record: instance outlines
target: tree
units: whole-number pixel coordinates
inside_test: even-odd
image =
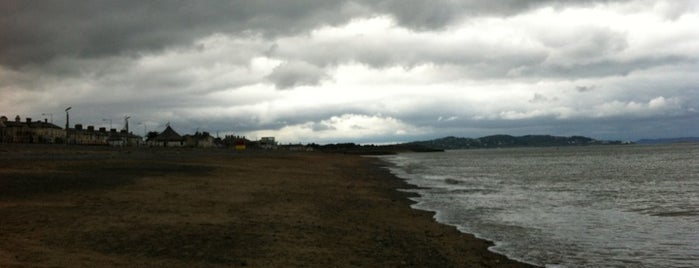
[[[146,141],[148,141],[155,138],[156,137],[157,137],[159,133],[155,131],[151,131],[147,133],[146,137]]]

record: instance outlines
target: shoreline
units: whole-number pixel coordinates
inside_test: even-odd
[[[454,227],[438,223],[431,212],[412,209],[411,193],[398,191],[411,186],[390,172],[380,159],[349,155],[318,153],[174,149],[160,150],[141,148],[108,149],[91,147],[29,146],[0,144],[0,158],[5,164],[0,170],[0,249],[0,267],[48,266],[68,267],[83,266],[212,267],[250,266],[255,267],[305,266],[374,267],[533,267],[487,250],[492,243],[460,232]]]
[[[456,230],[458,232],[457,236],[461,235],[466,237],[463,239],[472,240],[477,240],[483,242],[487,245],[484,249],[488,253],[497,255],[505,259],[506,261],[495,260],[495,266],[486,265],[483,267],[540,267],[533,264],[527,263],[523,261],[509,258],[509,257],[503,254],[490,250],[491,247],[495,246],[495,242],[478,237],[474,234],[458,230],[458,227],[440,222],[435,218],[436,211],[426,210],[414,208],[411,206],[418,203],[410,199],[413,197],[419,197],[419,194],[409,190],[414,189],[420,189],[420,187],[409,183],[404,179],[390,172],[388,168],[394,164],[380,158],[370,155],[364,157],[377,161],[373,164],[378,168],[381,169],[381,172],[387,172],[386,176],[392,177],[391,180],[398,180],[401,187],[393,189],[395,191],[404,195],[404,199],[406,202],[406,206],[412,210],[428,214],[432,221],[442,226]],[[515,262],[514,266],[509,266],[511,262]]]

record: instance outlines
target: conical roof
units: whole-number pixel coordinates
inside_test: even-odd
[[[155,141],[181,141],[182,137],[168,125],[164,131],[154,138]]]

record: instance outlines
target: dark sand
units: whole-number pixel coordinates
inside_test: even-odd
[[[379,160],[357,156],[316,153],[299,153],[180,149],[119,149],[95,147],[37,146],[0,144],[0,267],[229,267],[233,266],[278,267],[529,267],[487,251],[488,243],[434,221],[431,213],[411,209],[407,194],[394,190],[409,187],[380,167]]]

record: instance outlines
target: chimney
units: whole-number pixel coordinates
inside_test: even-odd
[[[99,130],[99,132],[103,132],[102,133],[106,132],[106,128],[104,127],[100,127]]]
[[[48,119],[46,117],[44,123],[48,123]]]
[[[27,117],[28,118],[25,118],[27,124],[31,123],[31,118]]]
[[[94,131],[94,126],[88,126],[87,129],[89,131]]]
[[[83,129],[83,125],[81,124],[75,124],[75,129],[77,130],[81,130]]]
[[[18,114],[15,118],[15,122],[17,123],[20,123],[21,120],[19,115]]]

